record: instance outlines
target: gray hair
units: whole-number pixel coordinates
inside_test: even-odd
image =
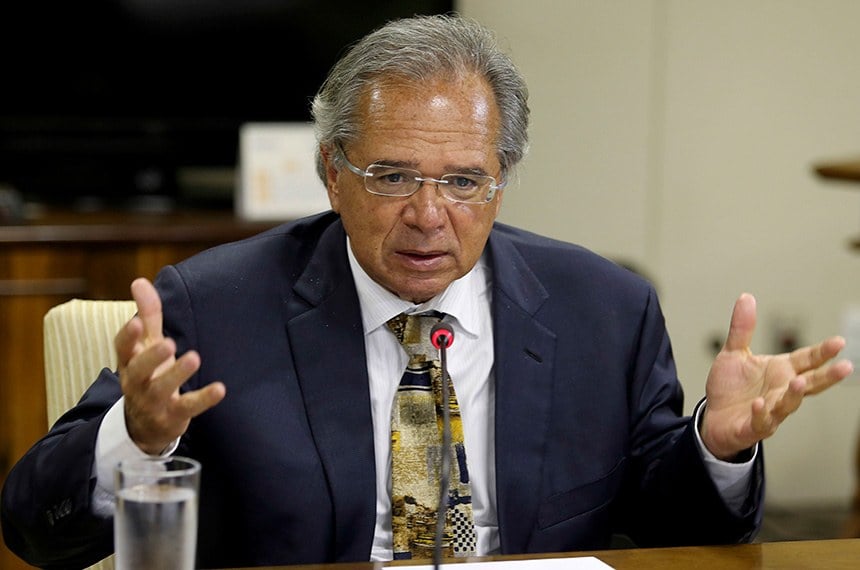
[[[497,155],[504,172],[511,170],[526,154],[528,143],[528,93],[526,83],[511,60],[499,47],[491,31],[476,22],[456,16],[439,15],[417,17],[392,21],[361,39],[335,64],[313,101],[312,109],[318,146],[333,150],[358,139],[360,131],[358,104],[365,89],[380,79],[401,78],[411,81],[420,82],[444,72],[460,74],[472,71],[485,78],[493,91],[500,113],[500,130],[497,141]],[[317,152],[317,172],[325,184],[326,180],[325,166],[318,147]],[[339,168],[342,158],[339,152],[333,152],[333,159]]]

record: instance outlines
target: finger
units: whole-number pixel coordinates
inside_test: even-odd
[[[188,351],[162,370],[158,370],[158,374],[151,387],[153,397],[166,401],[172,397],[177,393],[181,385],[185,383],[199,368],[200,364],[200,356],[194,351]]]
[[[138,311],[138,315],[143,322],[145,338],[149,340],[158,340],[163,338],[162,306],[160,298],[157,291],[150,281],[144,278],[138,278],[132,282],[131,287],[132,296],[137,305]]]
[[[829,365],[820,367],[805,374],[807,395],[814,395],[819,393],[839,382],[853,373],[854,368],[851,360],[840,360]]]
[[[753,334],[756,324],[756,302],[754,297],[748,293],[743,293],[735,303],[731,319],[730,327],[725,344],[725,349],[730,351],[739,350],[748,350],[751,343]]]
[[[791,380],[783,394],[775,403],[771,411],[773,430],[792,413],[800,407],[807,388],[807,380],[803,377],[799,376]]]
[[[118,359],[118,368],[123,369],[137,352],[137,345],[143,335],[143,324],[139,317],[135,316],[124,325],[120,329],[114,339],[114,344]]]
[[[791,352],[789,356],[791,364],[797,373],[802,373],[820,366],[837,355],[845,347],[845,339],[837,336],[826,339],[817,345],[802,347]]]
[[[149,387],[153,380],[157,369],[164,363],[173,358],[176,350],[175,343],[170,339],[163,339],[147,347],[128,361],[123,378],[123,391],[125,392],[132,387],[141,386]]]
[[[765,438],[770,428],[770,417],[767,410],[765,401],[763,397],[759,397],[754,399],[751,405],[751,418],[750,423],[755,439],[759,440]]]
[[[196,417],[217,404],[226,396],[226,388],[222,382],[214,382],[206,386],[197,390],[186,392],[178,400],[177,405],[181,407],[184,415],[189,418]]]

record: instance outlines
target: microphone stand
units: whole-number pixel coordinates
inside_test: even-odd
[[[446,329],[440,334],[433,336],[434,344],[439,340],[438,348],[440,352],[440,365],[441,369],[443,426],[441,462],[440,469],[440,489],[435,537],[433,563],[434,570],[439,570],[442,556],[442,542],[444,535],[450,483],[451,459],[451,437],[449,398],[449,378],[447,369],[446,354],[447,348],[453,339],[453,334]]]

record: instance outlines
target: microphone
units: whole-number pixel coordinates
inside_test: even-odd
[[[442,446],[440,472],[440,490],[437,514],[433,562],[434,569],[438,570],[441,562],[441,547],[444,533],[450,481],[451,459],[451,434],[449,400],[449,377],[447,369],[446,354],[447,348],[452,345],[454,336],[452,329],[445,323],[439,322],[431,329],[430,336],[431,344],[440,351],[443,423]]]
[[[436,349],[442,350],[443,347],[446,348],[450,347],[453,343],[454,335],[452,330],[446,323],[440,322],[435,325],[431,330],[430,335],[431,342]],[[443,372],[447,372],[443,367]],[[443,350],[442,356],[444,356],[444,352]]]

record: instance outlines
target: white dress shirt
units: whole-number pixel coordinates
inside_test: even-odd
[[[419,313],[434,310],[446,313],[455,337],[448,354],[447,364],[459,403],[472,490],[473,509],[478,555],[497,554],[500,549],[495,490],[494,424],[495,396],[492,314],[492,274],[484,257],[464,276],[450,285],[443,293],[420,305],[402,300],[372,280],[358,263],[347,240],[349,260],[359,299],[363,322],[374,438],[376,475],[376,521],[371,560],[387,561],[393,558],[391,520],[391,455],[390,424],[391,410],[400,380],[407,363],[406,353],[384,323],[400,313]],[[125,425],[123,401],[121,398],[107,413],[99,430],[93,473],[97,480],[92,508],[97,515],[111,516],[113,509],[113,466],[123,459],[145,455],[129,438]],[[696,430],[696,439],[712,478],[728,506],[738,512],[748,492],[754,457],[746,463],[734,464],[719,461],[705,449]],[[172,453],[178,441],[164,454]]]
[[[371,560],[391,560],[393,556],[391,520],[391,411],[399,383],[408,360],[406,353],[385,323],[399,313],[421,313],[432,310],[447,313],[445,320],[453,329],[454,340],[447,354],[447,365],[460,408],[472,493],[472,507],[476,533],[478,555],[499,552],[495,491],[494,423],[495,397],[493,375],[493,333],[491,315],[491,274],[483,258],[462,278],[453,282],[444,292],[423,304],[417,305],[399,298],[372,280],[359,265],[348,246],[350,264],[357,289],[362,314],[372,409],[377,480],[377,516]]]

